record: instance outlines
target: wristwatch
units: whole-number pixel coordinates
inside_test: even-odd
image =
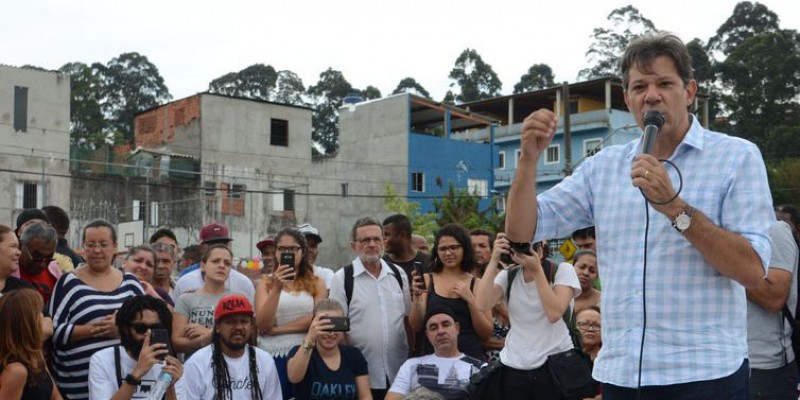
[[[141,380],[137,380],[132,374],[127,374],[124,379],[125,382],[135,387],[140,385],[141,384]]]
[[[301,346],[306,353],[310,352],[315,346],[315,344],[316,343],[304,340],[303,341],[301,345]]]
[[[691,221],[695,210],[691,206],[687,206],[672,220],[672,225],[678,232],[683,233],[691,226]]]

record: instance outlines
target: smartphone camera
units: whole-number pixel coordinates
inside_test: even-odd
[[[530,244],[526,242],[509,242],[510,246],[510,251],[512,252],[525,254],[529,255],[533,255]],[[506,254],[501,254],[501,261],[505,264],[509,265],[515,263],[511,257],[510,253]]]
[[[172,350],[171,341],[167,329],[155,328],[157,329],[151,329],[150,343],[153,344],[162,343],[167,345],[167,350],[169,350],[169,354],[172,354]],[[161,354],[157,356],[157,360],[164,361],[167,354]]]
[[[346,332],[350,330],[350,322],[349,317],[343,316],[329,316],[325,318],[327,318],[333,326],[331,329],[325,330],[331,332]]]
[[[290,269],[291,272],[295,272],[295,254],[290,252],[283,252],[285,253],[281,253],[279,265],[287,265],[291,268]]]

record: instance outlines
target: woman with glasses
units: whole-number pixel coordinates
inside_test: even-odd
[[[313,273],[313,267],[308,261],[308,247],[304,235],[294,228],[284,228],[275,237],[276,250],[275,255],[278,265],[271,276],[261,279],[256,289],[255,314],[256,323],[260,333],[259,346],[274,357],[280,380],[283,398],[288,399],[294,397],[294,388],[287,377],[287,363],[290,350],[302,343],[309,329],[313,316],[314,305],[328,295],[324,282]]]
[[[204,284],[198,291],[183,294],[177,301],[173,320],[172,339],[173,346],[177,352],[185,353],[187,359],[198,349],[211,344],[214,324],[214,311],[219,300],[232,293],[224,287],[232,268],[233,258],[232,251],[224,244],[216,244],[208,247],[201,259],[200,269]]]
[[[154,271],[155,273],[156,253],[149,245],[139,245],[131,248],[128,252],[123,261],[123,270],[136,276],[139,280],[146,294],[163,300],[171,307],[175,306],[170,296],[159,287],[156,287],[153,283]]]
[[[83,244],[86,262],[71,272],[60,277],[54,288],[49,307],[49,314],[53,317],[54,377],[62,393],[66,399],[84,399],[88,397],[88,381],[89,355],[95,352],[119,343],[119,334],[115,322],[115,312],[127,298],[145,293],[136,276],[113,268],[112,264],[117,248],[117,238],[114,226],[107,221],[98,219],[91,222],[83,228]]]
[[[581,342],[583,351],[594,361],[602,345],[601,330],[601,315],[600,308],[596,306],[590,306],[577,312],[575,316],[576,325],[581,335]]]
[[[487,385],[500,388],[500,393],[495,393],[497,398],[510,399],[563,399],[548,367],[548,357],[572,351],[574,347],[570,333],[563,317],[574,297],[580,295],[581,289],[575,270],[569,263],[562,263],[556,266],[545,259],[549,264],[549,278],[543,267],[543,247],[540,242],[532,246],[525,244],[512,248],[505,235],[499,233],[493,248],[493,252],[482,281],[477,288],[477,303],[481,309],[488,310],[504,297],[508,308],[510,328],[500,355],[500,368],[494,379],[500,380]],[[516,266],[505,268],[500,263],[502,254],[508,254]],[[533,251],[515,250],[518,248],[527,248]],[[510,283],[510,276],[514,277]]]
[[[39,328],[41,324],[43,303],[41,296],[34,289],[21,289],[0,297],[0,399],[7,400],[26,400],[31,399],[40,400],[49,399],[53,400],[62,398],[48,371],[42,347],[43,337]]]
[[[591,306],[600,306],[601,292],[594,287],[594,283],[597,279],[598,275],[598,268],[597,257],[594,251],[590,250],[578,250],[573,257],[573,265],[581,286],[581,294],[575,298],[575,304],[574,311],[577,312]]]
[[[474,255],[469,232],[460,224],[447,224],[436,233],[432,250],[430,273],[426,274],[422,277],[415,276],[413,303],[409,318],[410,326],[417,333],[424,329],[423,317],[432,307],[443,306],[453,310],[460,329],[458,340],[459,351],[478,360],[485,360],[485,355],[480,342],[490,337],[493,332],[493,324],[490,309],[482,311],[478,308],[473,291],[481,280],[473,276],[470,271],[474,263]],[[433,348],[426,337],[422,354],[433,354]]]

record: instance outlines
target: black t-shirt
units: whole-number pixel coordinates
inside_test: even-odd
[[[335,371],[330,370],[315,348],[313,349],[307,370],[303,380],[295,386],[295,395],[297,400],[357,399],[355,377],[368,375],[367,361],[356,347],[340,345],[341,361],[339,369]],[[288,358],[294,357],[300,346],[296,346],[290,351]]]
[[[415,265],[419,265],[424,273],[430,272],[429,269],[430,256],[424,253],[417,251],[417,252],[414,258],[408,261],[402,262],[398,262],[391,259],[388,254],[384,255],[384,260],[392,263],[402,268],[406,272],[409,283],[413,282],[411,274],[415,267]]]

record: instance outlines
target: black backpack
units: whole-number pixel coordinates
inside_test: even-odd
[[[348,309],[349,309],[352,298],[354,279],[354,268],[352,263],[344,267],[344,286],[347,302]],[[389,267],[392,271],[396,279],[401,290],[403,290],[403,284],[398,267],[392,263],[384,260]]]

